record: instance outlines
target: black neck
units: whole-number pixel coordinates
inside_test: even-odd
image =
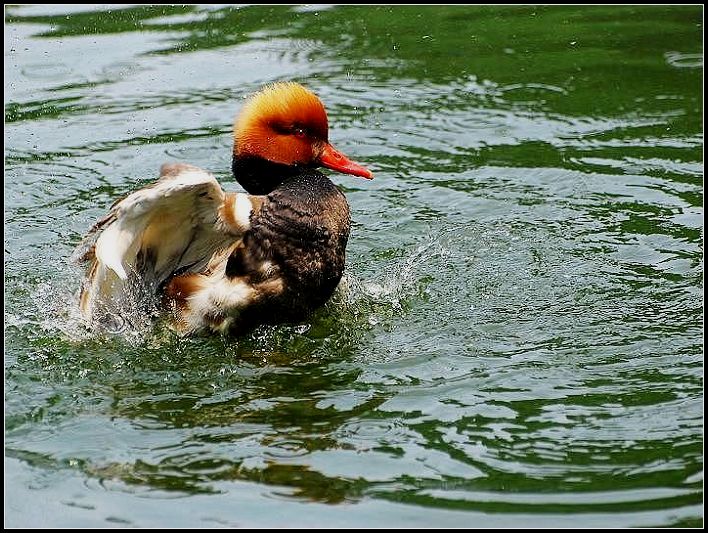
[[[303,171],[303,167],[296,165],[288,165],[269,161],[259,157],[251,156],[239,156],[234,153],[232,161],[232,171],[235,179],[249,194],[260,195],[269,194],[287,179],[298,174]]]

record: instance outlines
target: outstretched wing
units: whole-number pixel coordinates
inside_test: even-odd
[[[213,255],[229,247],[248,229],[252,205],[249,195],[241,193],[225,193],[211,174],[197,167],[185,164],[162,165],[158,181],[116,202],[109,213],[94,226],[75,253],[75,257],[89,263],[80,300],[81,312],[86,319],[99,322],[128,313],[138,305],[148,303],[165,281],[176,273],[197,272],[206,267]]]

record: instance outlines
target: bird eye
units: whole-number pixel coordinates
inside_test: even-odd
[[[294,135],[298,138],[304,138],[306,135],[305,130],[302,128],[295,128],[293,132]]]

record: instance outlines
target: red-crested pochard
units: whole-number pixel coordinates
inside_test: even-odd
[[[110,212],[93,227],[78,249],[80,259],[89,264],[79,300],[83,317],[97,327],[120,322],[123,314],[135,313],[136,305],[151,300],[167,311],[176,330],[184,334],[206,331],[240,333],[260,324],[299,321],[330,299],[344,272],[345,250],[350,230],[350,212],[345,196],[316,166],[370,179],[374,176],[368,169],[348,159],[328,142],[328,118],[320,98],[298,83],[276,83],[261,90],[248,100],[234,124],[233,174],[248,193],[226,193],[208,171],[183,163],[162,165],[159,180],[114,203]]]

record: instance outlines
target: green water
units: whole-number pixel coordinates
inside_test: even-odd
[[[698,526],[702,525],[703,315],[702,6],[634,7],[117,7],[22,6],[5,8],[5,524],[9,526],[422,526],[527,527]],[[333,175],[351,203],[353,220],[345,288],[310,321],[296,326],[263,328],[242,339],[202,338],[179,340],[161,328],[119,337],[98,337],[83,330],[74,304],[82,273],[67,260],[81,237],[115,199],[153,180],[161,162],[181,160],[212,170],[228,190],[239,190],[230,177],[231,122],[246,95],[274,80],[299,80],[319,94],[329,110],[331,139],[338,148],[376,173],[374,182]]]

